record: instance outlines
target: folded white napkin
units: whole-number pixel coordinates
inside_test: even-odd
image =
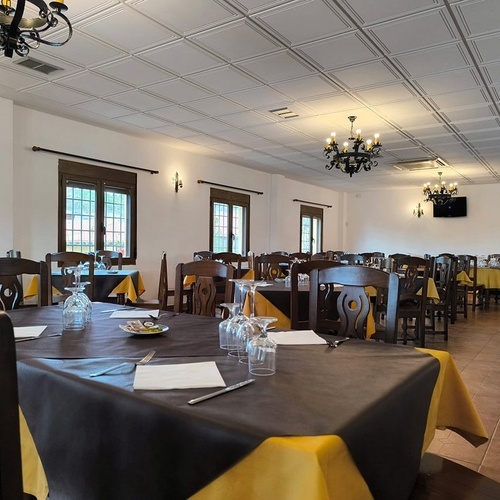
[[[278,345],[301,345],[324,344],[328,343],[324,339],[318,336],[314,331],[310,330],[294,330],[292,331],[268,332],[268,337],[275,341]]]
[[[137,366],[133,386],[135,390],[163,390],[214,387],[225,387],[226,385],[215,362],[206,362],[190,363],[170,365],[142,365]]]
[[[46,326],[28,326],[24,327],[14,327],[14,338],[23,338],[36,337],[40,336],[43,331],[48,327]]]
[[[135,318],[152,318],[150,317],[158,318],[160,313],[159,309],[155,310],[143,309],[135,309],[131,310],[117,310],[111,314],[110,318],[118,318],[122,319]]]

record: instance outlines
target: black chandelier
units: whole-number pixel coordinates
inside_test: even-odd
[[[343,149],[339,150],[338,144],[336,141],[336,133],[332,131],[331,138],[327,138],[324,154],[330,163],[325,166],[326,169],[330,170],[334,167],[349,175],[351,178],[354,173],[358,173],[362,168],[366,171],[370,171],[372,167],[376,167],[379,163],[373,158],[379,155],[382,145],[379,140],[379,134],[374,134],[374,140],[367,140],[366,145],[361,136],[361,130],[356,130],[356,137],[353,132],[353,126],[356,116],[349,116],[348,118],[351,123],[350,136],[347,141],[343,143]]]
[[[445,182],[441,180],[442,172],[438,172],[439,178],[439,184],[437,184],[432,188],[429,182],[424,185],[423,189],[423,193],[426,197],[425,202],[432,201],[436,205],[445,205],[451,200],[453,196],[458,194],[458,187],[457,183],[451,183],[447,189]]]
[[[28,55],[30,49],[37,49],[42,43],[51,46],[61,46],[67,43],[72,35],[72,27],[70,22],[64,14],[68,9],[64,4],[64,0],[50,2],[49,6],[42,0],[27,0],[30,3],[34,4],[39,10],[39,17],[31,18],[23,18],[25,8],[26,0],[21,0],[14,2],[11,0],[0,0],[0,52],[3,51],[6,57],[12,57],[14,52],[19,56],[24,57]],[[67,28],[67,38],[62,42],[53,42],[42,39],[42,36],[52,28],[56,28],[61,20]],[[12,7],[12,3],[15,3],[15,7]]]

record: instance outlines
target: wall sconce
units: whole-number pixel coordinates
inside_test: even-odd
[[[180,190],[179,189],[183,187],[183,182],[181,178],[179,176],[178,172],[175,172],[175,174],[173,178],[172,179],[172,183],[174,184],[174,188],[176,193]]]
[[[424,212],[422,208],[420,203],[418,203],[418,204],[413,211],[413,215],[418,217],[419,218],[424,215]]]

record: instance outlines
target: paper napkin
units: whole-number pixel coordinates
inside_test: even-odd
[[[115,319],[121,318],[120,319],[145,318],[152,318],[150,317],[158,318],[160,313],[159,309],[155,310],[145,309],[135,309],[131,310],[118,310],[113,312],[109,317]]]
[[[327,344],[327,342],[313,331],[311,330],[294,330],[292,331],[268,332],[268,337],[275,341],[279,345],[304,345],[323,344]]]
[[[136,367],[135,377],[133,386],[135,390],[163,390],[212,387],[225,387],[226,385],[215,362],[206,362],[190,363],[170,365],[140,365]]]
[[[24,327],[14,327],[14,336],[17,340],[17,338],[27,338],[36,337],[40,336],[43,331],[48,327],[46,326],[26,326]]]

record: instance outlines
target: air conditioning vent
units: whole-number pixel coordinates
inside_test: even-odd
[[[450,167],[443,159],[439,158],[435,158],[431,159],[419,159],[399,162],[393,167],[401,171],[414,171],[436,169],[446,167]]]
[[[29,57],[26,57],[15,61],[16,65],[30,69],[48,75],[54,72],[59,71],[63,69],[52,65]]]

